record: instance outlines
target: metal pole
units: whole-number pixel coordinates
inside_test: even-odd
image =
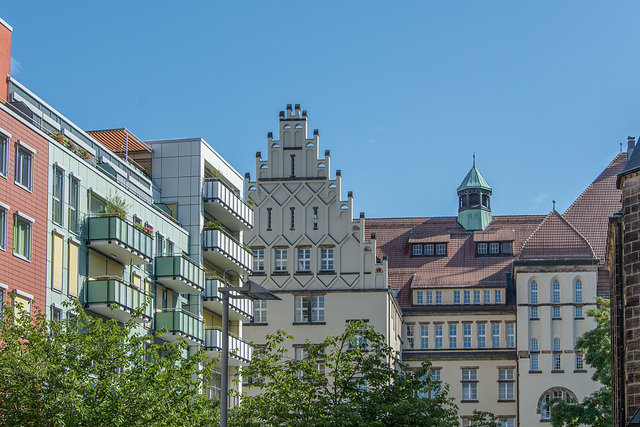
[[[229,337],[228,323],[229,305],[229,295],[228,291],[220,291],[222,294],[223,309],[222,318],[222,362],[221,394],[220,409],[220,427],[227,427],[228,411],[228,391],[229,393],[228,377]],[[227,282],[226,277],[226,272],[225,270],[224,275],[225,287]]]

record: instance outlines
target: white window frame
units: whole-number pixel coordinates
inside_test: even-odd
[[[561,304],[561,289],[560,284],[558,280],[554,280],[553,284],[552,285],[553,292],[552,299],[552,304]]]
[[[325,300],[324,295],[294,295],[294,323],[315,323],[324,324],[325,320]]]
[[[584,355],[582,352],[578,351],[577,350],[575,354],[576,360],[576,365],[575,369],[578,371],[582,371],[585,370],[584,363]]]
[[[435,253],[440,256],[442,255],[446,255],[446,244],[436,244],[435,247]]]
[[[474,299],[473,297],[474,304],[479,305],[481,304],[481,295],[480,290],[474,290]]]
[[[500,289],[496,289],[495,291],[494,304],[502,304],[502,293]]]
[[[0,176],[7,178],[8,170],[8,153],[9,141],[12,136],[0,128]]]
[[[538,285],[536,281],[532,281],[530,284],[529,301],[529,303],[533,305],[537,305],[538,303]]]
[[[466,324],[463,324],[463,348],[467,349],[472,347],[472,324],[468,323],[464,323]]]
[[[452,349],[456,349],[457,347],[457,324],[449,324],[449,348]]]
[[[500,348],[500,323],[492,323],[491,326],[492,346],[492,348]]]
[[[253,312],[253,323],[263,324],[267,324],[267,300],[262,300],[258,299],[253,302],[254,309]]]
[[[500,252],[500,247],[499,243],[491,242],[493,243],[489,243],[489,254],[499,254]]]
[[[63,226],[64,210],[64,177],[65,173],[63,169],[55,165],[54,169],[52,195],[52,219],[54,223]]]
[[[506,323],[506,334],[507,348],[515,348],[516,344],[515,343],[515,323]]]
[[[295,315],[294,319],[295,323],[308,323],[309,321],[308,311],[309,297],[308,295],[295,295],[294,298]]]
[[[312,295],[310,299],[311,299],[311,312],[310,323],[325,323],[325,299],[324,295]]]
[[[454,290],[454,304],[458,305],[459,304],[461,303],[460,295],[460,291],[458,290]]]
[[[539,357],[538,353],[535,353],[530,355],[530,370],[533,371],[539,371]]]
[[[253,268],[252,271],[255,272],[264,272],[264,257],[265,253],[264,249],[254,249],[253,251],[252,249],[253,256],[253,260],[252,264]]]
[[[416,291],[416,304],[419,305],[424,305],[424,292],[422,291]]]
[[[435,346],[436,349],[440,349],[443,348],[443,325],[441,324],[435,324],[434,326]]]
[[[311,249],[307,248],[298,249],[298,271],[303,272],[307,272],[311,271]]]
[[[486,348],[486,324],[482,323],[478,323],[477,325],[478,337],[478,348]]]
[[[553,318],[556,319],[560,319],[561,317],[561,307],[559,306],[553,306]]]
[[[423,246],[419,244],[414,244],[412,247],[412,255],[415,256],[422,256],[422,248]]]
[[[578,278],[575,282],[575,303],[578,304],[582,304],[583,302],[583,288],[582,281]]]
[[[432,244],[426,244],[428,245],[424,245],[424,255],[427,256],[433,256],[435,252],[434,251],[434,245]]]
[[[33,228],[34,220],[19,213],[17,213],[14,215],[13,252],[14,256],[25,260],[30,262],[32,255],[32,242]],[[20,241],[19,237],[21,233],[17,233],[17,228],[19,224],[23,224],[27,225],[25,249],[26,254],[22,254],[17,251]]]
[[[279,272],[287,272],[287,258],[288,252],[287,254],[288,249],[275,249],[275,258],[274,271]]]
[[[26,189],[31,192],[33,189],[34,156],[35,151],[23,144],[20,143],[16,145],[15,170],[15,183],[19,186]],[[23,169],[25,166],[28,168],[27,175],[25,178]],[[22,161],[23,157],[27,159],[26,166]],[[21,181],[26,178],[27,184]]]
[[[487,254],[487,243],[478,243],[477,248],[477,254],[483,255]]]
[[[436,291],[436,302],[435,300],[436,305],[441,305],[442,303],[442,291]]]
[[[489,290],[484,290],[484,299],[483,297],[484,304],[490,304],[491,302],[491,291]]]
[[[334,248],[321,248],[321,271],[334,271]]]
[[[71,174],[69,184],[69,192],[68,215],[68,229],[77,234],[78,232],[79,219],[78,215],[79,209],[79,203],[80,181]]]
[[[425,294],[425,300],[427,305],[432,305],[433,303],[433,296],[432,291],[426,291]]]
[[[531,306],[530,309],[530,319],[539,319],[539,317],[538,306]]]
[[[429,325],[427,324],[420,324],[420,348],[423,349],[428,349],[428,339]]]
[[[462,369],[462,401],[478,401],[477,390],[477,369]]]
[[[6,251],[7,243],[8,226],[7,226],[9,207],[10,206],[0,203],[0,250]]]
[[[406,333],[406,348],[409,349],[414,349],[415,347],[414,329],[414,325],[412,324],[406,324],[406,329],[405,327]]]
[[[466,305],[471,303],[471,292],[468,290],[464,290],[463,293],[463,303]]]

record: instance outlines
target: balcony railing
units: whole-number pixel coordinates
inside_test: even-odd
[[[229,364],[233,366],[238,366],[247,364],[250,362],[252,354],[252,347],[243,339],[232,334],[229,334],[229,354],[230,352]],[[218,356],[222,349],[222,330],[218,327],[205,329],[205,342],[204,340],[205,350],[212,356]]]
[[[209,211],[217,218],[223,221],[226,225],[231,226],[231,224],[236,223],[233,229],[238,230],[246,228],[253,228],[254,218],[254,212],[252,207],[244,201],[231,189],[222,181],[216,178],[206,178],[203,184],[203,197],[205,204],[205,209]]]
[[[187,294],[202,293],[204,289],[204,271],[202,267],[185,255],[169,255],[165,256],[157,256],[155,259],[155,271],[156,281],[179,294]]]
[[[167,327],[167,331],[158,337],[167,341],[174,341],[180,337],[194,344],[202,344],[204,340],[204,322],[202,318],[188,311],[181,309],[170,309],[155,313],[155,330],[160,331]]]
[[[115,215],[102,215],[88,218],[88,232],[87,245],[95,249],[125,265],[131,263],[136,265],[152,263],[152,255],[153,237],[139,228],[119,217]]]
[[[247,251],[238,241],[221,230],[215,229],[204,229],[202,237],[204,253],[204,256],[210,260],[214,265],[218,265],[222,270],[240,268],[247,272],[251,272],[250,267],[252,259],[252,254]]]
[[[125,282],[120,277],[106,277],[104,278],[90,279],[85,282],[85,295],[84,302],[87,309],[107,317],[115,318],[121,322],[125,322],[133,318],[133,311],[137,310],[144,306],[142,317],[135,320],[143,322],[151,322],[152,316],[151,295],[129,283]]]
[[[252,320],[253,312],[253,301],[248,298],[236,298],[240,296],[239,292],[232,291],[230,294],[229,305],[230,309],[229,316],[230,320],[235,321],[248,321]],[[208,277],[205,281],[204,306],[212,311],[221,313],[222,307],[222,295],[217,289],[224,286],[223,280],[216,277]]]

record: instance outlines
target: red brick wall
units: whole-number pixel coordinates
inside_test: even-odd
[[[0,97],[7,99],[7,89],[6,76],[10,74],[11,54],[11,31],[4,25],[0,24]]]
[[[0,201],[10,206],[7,217],[7,246],[6,251],[0,251],[0,283],[8,286],[10,292],[18,289],[34,296],[33,305],[45,310],[46,284],[47,229],[48,170],[49,144],[48,140],[18,120],[2,106],[0,110],[0,128],[11,134],[8,150],[7,178],[0,177]],[[32,229],[31,263],[13,255],[13,224],[14,216],[17,210],[35,220]],[[33,161],[33,186],[31,193],[14,183],[16,148],[16,144],[19,139],[36,151]]]

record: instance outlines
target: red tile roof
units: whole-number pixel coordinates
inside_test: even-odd
[[[585,238],[564,218],[556,211],[551,211],[537,229],[534,231],[524,244],[517,259],[524,260],[547,260],[552,259],[556,260],[573,259],[594,259],[595,255],[593,250]]]

